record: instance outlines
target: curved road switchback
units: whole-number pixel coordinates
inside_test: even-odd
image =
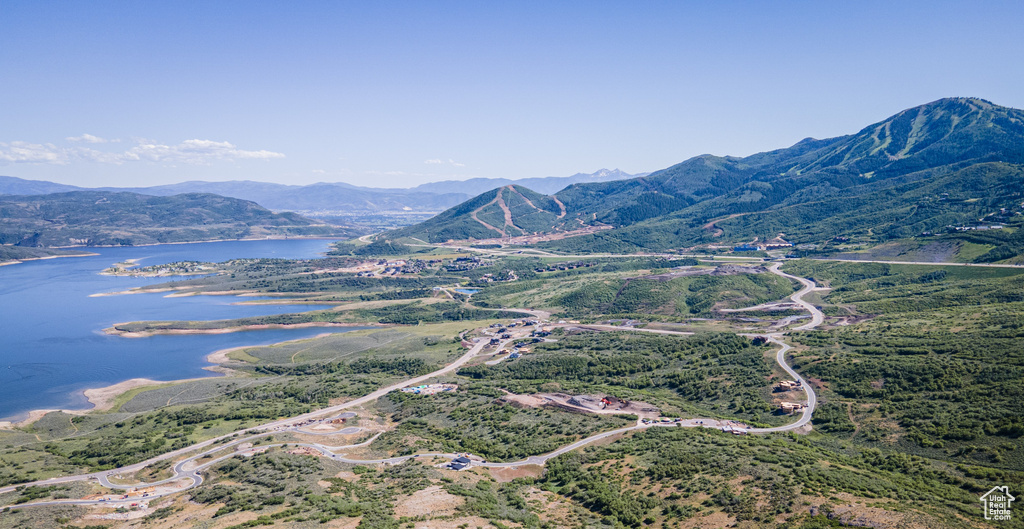
[[[789,297],[792,301],[811,313],[812,317],[812,321],[793,330],[808,330],[816,328],[824,322],[824,314],[812,304],[802,299],[806,294],[816,290],[825,290],[817,287],[815,283],[808,279],[795,276],[782,272],[779,268],[782,263],[776,262],[771,265],[768,270],[777,275],[799,282],[803,288]]]
[[[279,432],[310,433],[299,430],[313,423],[354,416],[351,412],[325,417],[343,410],[371,402],[391,392],[456,370],[478,355],[489,342],[485,339],[478,339],[469,351],[450,364],[436,371],[381,388],[364,396],[344,403],[297,416],[234,432],[152,458],[146,461],[112,470],[55,478],[0,488],[0,493],[10,492],[21,486],[46,485],[95,479],[103,486],[115,490],[164,485],[188,479],[189,484],[152,493],[143,498],[100,500],[54,500],[9,506],[20,508],[49,505],[122,505],[129,502],[149,501],[156,498],[185,491],[203,483],[201,471],[223,460],[257,450],[286,444],[314,449],[336,461],[354,464],[396,464],[410,459],[433,457],[454,459],[460,455],[438,453],[410,455],[379,459],[351,459],[336,451],[368,446],[379,434],[359,444],[336,447],[330,447],[315,443],[283,443],[263,445],[256,449],[237,449],[240,444]],[[740,429],[715,419],[689,419],[675,423],[644,423],[639,419],[636,425],[597,434],[574,442],[547,454],[532,456],[516,462],[485,462],[478,458],[472,465],[497,468],[527,465],[543,465],[550,459],[595,442],[632,431],[654,427],[712,427],[749,433],[771,433],[795,430],[809,424],[816,405],[816,396],[809,384],[787,364],[785,356],[793,347],[782,341],[783,334],[777,333],[765,336],[769,341],[780,346],[775,359],[784,371],[800,383],[808,401],[799,420],[781,427]],[[225,440],[229,441],[182,460],[172,466],[173,477],[154,482],[131,485],[114,484],[109,481],[110,475],[135,472],[155,463],[171,459]],[[778,261],[768,268],[772,273],[799,282],[803,287],[788,298],[811,313],[812,321],[793,330],[807,330],[815,328],[824,322],[824,315],[812,304],[803,300],[803,296],[818,289],[813,281],[781,272]],[[659,334],[684,335],[694,334],[689,332],[595,325],[561,324],[598,330],[646,332]],[[192,467],[196,461],[234,447],[232,451]],[[536,314],[542,312],[520,309],[505,309]],[[505,340],[498,346],[498,350],[511,340]],[[253,434],[242,438],[236,436],[245,433]]]

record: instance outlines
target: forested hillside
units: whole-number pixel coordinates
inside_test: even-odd
[[[60,246],[124,245],[248,238],[274,236],[350,236],[354,234],[350,229],[322,224],[293,213],[274,213],[252,202],[208,194],[186,194],[167,197],[158,197],[128,193],[77,191],[45,195],[17,196],[0,196],[0,244],[33,247]]]

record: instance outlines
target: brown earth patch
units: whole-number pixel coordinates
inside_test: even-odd
[[[714,512],[710,513],[706,513],[687,519],[680,524],[680,527],[689,528],[714,529],[731,526],[732,517],[723,512]]]
[[[549,522],[554,524],[558,527],[569,527],[577,525],[578,521],[578,517],[574,512],[572,503],[555,494],[530,487],[523,494],[524,499],[529,503],[540,506],[538,514],[542,522]]]
[[[395,516],[400,517],[411,517],[426,516],[433,517],[454,515],[457,507],[464,503],[466,499],[451,494],[442,489],[441,485],[434,485],[420,490],[400,499],[395,507]]]
[[[320,451],[309,447],[301,446],[291,449],[287,450],[287,454],[300,455],[306,455],[319,457],[324,455]]]
[[[359,517],[354,518],[340,518],[331,521],[325,526],[332,529],[356,529],[360,524],[363,518]]]
[[[506,391],[502,399],[503,400],[512,404],[522,406],[520,407],[537,408],[544,406],[547,402],[545,399],[530,395],[520,395],[511,393]]]
[[[827,384],[820,379],[807,377],[807,381],[814,386],[818,389],[828,389]]]
[[[536,478],[540,477],[544,472],[543,467],[536,465],[525,465],[516,467],[489,468],[489,473],[494,479],[500,483],[509,482],[517,478],[529,477]]]
[[[419,521],[414,522],[414,529],[450,529],[465,526],[469,529],[493,529],[495,526],[488,520],[480,517],[472,516],[467,517],[462,517],[447,519]],[[505,522],[504,525],[510,527],[519,527],[519,525]]]

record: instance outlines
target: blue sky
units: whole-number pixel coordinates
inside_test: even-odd
[[[0,174],[89,186],[139,186],[194,180],[255,180],[302,184],[330,180],[377,187],[404,187],[448,178],[560,176],[616,167],[628,172],[655,171],[699,154],[742,155],[788,146],[808,136],[821,138],[851,133],[901,110],[947,96],[977,96],[1005,106],[1024,108],[1024,42],[1017,27],[1024,16],[1022,2],[374,2],[57,2],[5,0],[0,9]]]

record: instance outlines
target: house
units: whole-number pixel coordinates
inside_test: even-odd
[[[787,402],[783,402],[779,405],[783,412],[790,413],[803,409],[806,405],[799,403]]]
[[[468,458],[464,456],[461,456],[454,459],[448,466],[452,470],[460,471],[470,466],[472,461]]]
[[[780,382],[774,389],[777,392],[783,392],[788,391],[799,388],[801,385],[799,382],[788,380]]]

